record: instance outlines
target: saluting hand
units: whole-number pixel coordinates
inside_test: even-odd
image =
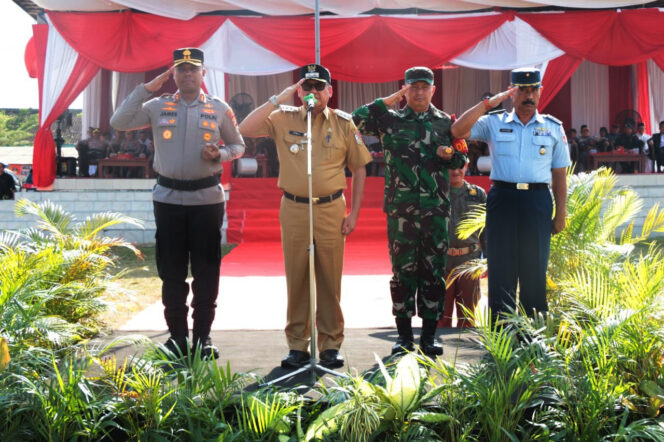
[[[400,90],[385,98],[382,98],[383,103],[387,106],[390,107],[397,105],[405,94],[408,89],[412,86],[409,84],[403,86]]]
[[[513,92],[519,88],[516,86],[511,88],[507,90],[497,94],[488,99],[489,105],[493,108],[494,108],[511,96],[512,96]]]
[[[202,158],[207,161],[217,160],[219,158],[220,154],[219,147],[216,145],[209,143],[207,143],[204,147],[202,151]]]
[[[300,79],[298,82],[286,88],[280,93],[276,96],[277,103],[282,104],[288,102],[295,93],[297,89],[306,79]]]
[[[145,84],[146,90],[153,93],[159,91],[166,82],[170,77],[174,71],[174,67],[170,67],[169,69],[156,77],[149,82]]]

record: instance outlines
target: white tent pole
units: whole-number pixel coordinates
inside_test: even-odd
[[[319,4],[319,0],[315,0],[315,63],[320,65],[320,21]]]

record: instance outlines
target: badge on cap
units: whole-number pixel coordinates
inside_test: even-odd
[[[170,140],[172,137],[172,131],[168,129],[166,129],[162,132],[162,136],[164,140]]]

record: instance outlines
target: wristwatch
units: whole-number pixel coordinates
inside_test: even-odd
[[[272,95],[269,99],[269,102],[276,108],[278,108],[279,107],[279,103],[277,101],[277,97],[276,95]]]

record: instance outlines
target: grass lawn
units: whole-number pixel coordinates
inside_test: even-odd
[[[116,265],[116,273],[123,269],[127,272],[117,279],[114,292],[107,294],[111,306],[102,316],[102,321],[111,329],[117,329],[134,315],[141,311],[148,306],[161,301],[161,281],[158,276],[157,271],[154,245],[139,246],[139,248],[143,254],[143,260],[138,259],[131,251],[124,249],[115,249],[114,251],[118,258]],[[226,256],[237,244],[222,244],[222,256]]]

